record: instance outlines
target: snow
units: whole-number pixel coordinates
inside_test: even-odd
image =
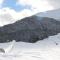
[[[46,17],[53,18],[59,21],[60,21],[60,7],[59,9],[49,10],[50,11],[41,12],[35,15],[42,17]]]
[[[41,40],[35,43],[31,43],[21,42],[17,42],[13,41],[8,43],[0,43],[0,48],[4,48],[5,50],[6,51],[8,52],[4,53],[0,53],[0,60],[60,60],[60,32],[59,34],[52,36],[49,37],[43,40]]]

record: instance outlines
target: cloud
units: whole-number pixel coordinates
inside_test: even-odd
[[[0,10],[0,26],[2,26],[10,23],[13,22],[13,18],[12,17],[8,12],[9,11],[5,10],[5,8],[1,9]]]
[[[2,4],[4,0],[0,0],[0,4]]]
[[[21,19],[32,15],[34,14],[36,14],[31,11],[27,9],[23,9],[22,11],[16,12],[15,10],[8,7],[6,7],[1,9],[0,10],[0,26],[1,26],[12,23],[16,22],[16,21]]]
[[[1,8],[4,1],[5,0],[0,0],[0,8]]]
[[[2,14],[6,14],[6,13],[11,15],[14,19],[22,19],[22,18],[30,16],[34,14],[31,10],[27,9],[23,9],[22,11],[16,12],[15,10],[8,7],[6,7],[0,10],[0,16]]]
[[[47,0],[17,0],[17,4],[19,4],[23,6],[31,6],[31,8],[30,8],[32,11],[36,13],[37,12],[41,12],[49,10],[52,10],[53,8],[48,2]]]
[[[60,8],[60,0],[47,0],[55,9]]]

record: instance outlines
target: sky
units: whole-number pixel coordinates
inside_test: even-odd
[[[10,13],[15,19],[19,19],[19,18],[32,15],[36,13],[43,12],[50,10],[51,10],[55,9],[60,8],[59,6],[60,4],[60,0],[0,0],[0,15],[6,13]]]
[[[11,8],[9,9],[15,9],[13,10],[19,11],[25,8],[21,5],[16,5],[16,0],[4,0],[2,7],[2,8],[7,7]]]
[[[54,8],[45,0],[0,0],[2,1],[1,4],[2,5],[1,8],[3,8],[7,7],[11,9],[13,9],[17,11],[20,11],[24,9],[31,9],[29,10],[39,11],[40,9],[41,12],[52,9]]]

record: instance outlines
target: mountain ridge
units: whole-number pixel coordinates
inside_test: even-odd
[[[13,40],[20,41],[28,42],[33,43],[38,41],[39,40],[43,40],[43,39],[48,37],[49,36],[55,35],[60,32],[60,22],[52,18],[44,17],[39,17],[35,15],[32,16],[28,17],[27,17],[23,19],[16,21],[15,23],[6,25],[2,27],[0,27],[0,42],[8,42]]]

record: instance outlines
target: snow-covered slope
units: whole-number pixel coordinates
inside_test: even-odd
[[[60,17],[60,9],[55,9],[57,10],[52,10],[44,12],[39,13],[36,15],[43,17],[48,17],[56,19],[58,19],[59,21]]]
[[[3,60],[60,60],[60,33],[57,35],[48,37],[47,39],[42,40],[35,43],[31,43],[19,42],[15,42],[14,46],[13,47],[10,52],[6,53],[0,54],[0,59]],[[11,43],[12,42],[8,43],[0,43],[0,47],[6,49],[10,48],[8,47]],[[7,49],[7,51],[8,51],[8,50]]]

